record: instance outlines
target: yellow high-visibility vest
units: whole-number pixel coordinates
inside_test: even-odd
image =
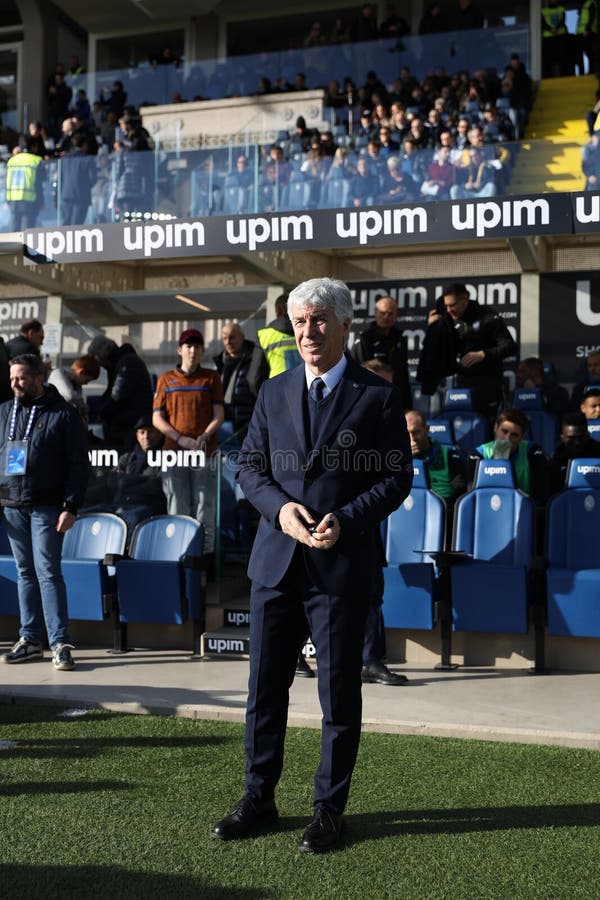
[[[18,201],[35,202],[38,198],[36,192],[36,185],[37,169],[42,161],[42,157],[26,152],[22,152],[10,157],[7,163],[6,178],[6,199],[10,202]]]
[[[266,327],[257,331],[259,343],[266,357],[269,368],[269,377],[273,377],[296,366],[302,361],[298,351],[294,336],[270,327]]]

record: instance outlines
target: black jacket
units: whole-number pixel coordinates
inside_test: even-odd
[[[268,377],[268,365],[263,351],[260,346],[249,340],[244,340],[241,352],[238,357],[232,357],[224,351],[214,358],[215,365],[222,379],[225,398],[225,420],[233,422],[235,432],[245,427],[250,420],[260,386]]]
[[[106,427],[106,443],[125,449],[128,445],[133,445],[135,424],[143,416],[150,415],[152,411],[153,392],[149,373],[145,364],[130,344],[126,343],[117,349],[107,368],[108,376],[108,385],[101,399],[100,406],[100,416]]]
[[[443,318],[432,323],[427,330],[417,372],[417,379],[421,382],[424,394],[432,394],[443,377],[456,374],[458,378],[458,386],[467,387],[486,381],[502,386],[503,360],[516,353],[516,345],[502,319],[490,310],[471,300],[463,316],[455,321],[445,311],[441,298],[436,305]],[[485,351],[485,359],[469,368],[459,366],[458,359],[470,351]]]
[[[29,440],[26,470],[26,475],[6,475],[6,455],[13,401],[8,401],[0,405],[0,505],[13,507],[26,506],[58,505],[75,514],[82,502],[87,482],[89,466],[84,432],[79,415],[75,409],[62,398],[53,386],[47,384],[42,398],[36,402],[36,410]],[[31,409],[18,404],[15,434],[16,441],[23,438]]]

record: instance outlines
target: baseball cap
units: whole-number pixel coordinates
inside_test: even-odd
[[[134,427],[136,431],[140,429],[143,429],[152,427],[152,415],[144,415],[139,418],[136,422]]]
[[[202,334],[198,329],[190,328],[183,331],[179,338],[178,345],[181,346],[186,343],[191,344],[195,343],[204,345],[204,339]]]

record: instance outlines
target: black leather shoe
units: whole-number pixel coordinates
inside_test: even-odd
[[[295,671],[295,675],[299,677],[310,678],[316,677],[314,672],[307,662],[304,656],[300,654],[297,661]]]
[[[403,675],[391,672],[382,662],[375,662],[363,667],[361,677],[363,683],[375,683],[392,686],[395,686],[407,683],[408,681],[407,677]]]
[[[211,832],[211,837],[226,841],[246,836],[276,821],[278,817],[278,811],[273,800],[269,800],[261,802],[250,796],[246,795],[235,804],[229,814],[215,825]]]
[[[314,813],[314,817],[305,830],[299,847],[301,851],[312,853],[322,853],[333,849],[339,842],[343,824],[343,816],[337,815],[322,807],[316,807]]]

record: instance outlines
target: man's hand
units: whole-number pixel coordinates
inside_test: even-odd
[[[464,368],[469,368],[481,362],[485,359],[485,351],[471,351],[466,354],[459,359],[460,365]]]
[[[75,521],[76,517],[75,515],[63,509],[57,521],[56,527],[56,531],[60,533],[64,533],[71,529]]]
[[[327,550],[334,546],[338,539],[340,534],[340,526],[336,517],[332,514],[326,514],[319,523],[311,536],[311,545],[314,549]]]
[[[438,321],[442,318],[442,314],[435,308],[428,313],[428,317],[427,321],[428,325],[430,325],[437,321]]]
[[[181,435],[177,442],[177,446],[182,449],[189,450],[195,450],[199,449],[197,439],[189,436]]]
[[[312,537],[308,529],[317,524],[309,511],[301,504],[294,502],[288,502],[282,506],[279,512],[279,522],[282,532],[312,548]]]

